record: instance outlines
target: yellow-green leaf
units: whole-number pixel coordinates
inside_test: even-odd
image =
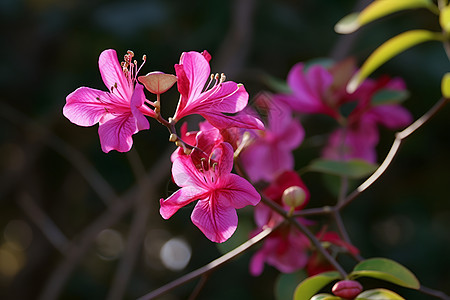
[[[360,277],[369,277],[383,280],[405,287],[413,289],[420,289],[420,284],[417,278],[412,272],[402,265],[392,260],[384,258],[371,258],[363,261],[356,265],[353,271],[349,275],[349,279],[354,279]]]
[[[450,33],[450,6],[446,6],[440,11],[439,20],[440,24],[443,30],[448,33],[449,31]]]
[[[412,30],[400,34],[392,38],[384,43],[379,47],[369,56],[360,69],[351,79],[347,86],[347,92],[352,93],[358,88],[362,81],[368,77],[373,72],[387,61],[404,51],[416,45],[427,41],[436,40],[441,40],[442,36],[441,33],[424,30]]]
[[[431,0],[377,0],[368,5],[366,8],[359,13],[353,13],[348,15],[339,21],[335,26],[335,31],[339,33],[345,34],[353,32],[360,28],[362,26],[373,21],[385,16],[402,10],[420,8],[427,8],[435,12],[439,11]]]
[[[405,300],[405,299],[396,293],[392,291],[386,289],[380,288],[376,289],[374,289],[365,291],[358,295],[355,299],[356,300]]]
[[[333,271],[329,272],[325,272],[308,278],[301,282],[297,287],[294,294],[294,300],[309,300],[325,286],[333,281],[341,278],[340,273]]]
[[[450,98],[450,73],[446,73],[443,77],[441,83],[441,89],[443,97],[448,98]]]

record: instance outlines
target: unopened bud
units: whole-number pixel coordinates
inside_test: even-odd
[[[345,280],[337,282],[334,286],[333,285],[332,292],[333,294],[340,297],[348,300],[353,299],[362,292],[363,288],[361,284],[359,282],[351,280]]]
[[[304,189],[298,186],[292,186],[286,189],[285,189],[282,196],[282,200],[284,204],[290,207],[294,208],[300,206],[305,202],[306,198],[306,194]]]
[[[176,142],[178,139],[177,135],[173,133],[171,135],[170,133],[169,140],[171,142]]]

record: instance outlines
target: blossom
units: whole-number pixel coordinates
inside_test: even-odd
[[[192,213],[191,220],[211,241],[220,243],[225,241],[236,231],[238,220],[236,210],[249,205],[256,205],[260,200],[260,195],[250,183],[238,175],[231,173],[233,165],[233,150],[230,144],[223,142],[214,146],[208,158],[200,161],[200,165],[196,165],[190,155],[178,155],[173,162],[172,171],[173,180],[181,188],[166,199],[160,199],[160,214],[164,219],[168,219],[182,207],[199,199]]]
[[[102,52],[99,58],[99,68],[104,83],[109,91],[107,92],[86,87],[80,87],[67,96],[65,105],[63,109],[63,114],[72,122],[80,126],[92,126],[99,122],[99,127],[98,131],[103,152],[108,152],[112,150],[116,150],[120,152],[125,152],[130,150],[132,145],[132,135],[141,130],[149,129],[149,123],[145,116],[155,117],[155,112],[143,103],[146,102],[143,85],[135,84],[136,80],[137,66],[132,62],[133,54],[130,50],[125,57],[125,62],[121,65],[118,60],[117,55],[115,50],[110,49]]]
[[[240,158],[248,176],[254,182],[262,180],[269,182],[276,178],[278,175],[284,171],[293,169],[294,165],[294,159],[292,151],[300,145],[304,138],[305,133],[303,128],[298,120],[292,118],[290,109],[284,103],[276,103],[270,101],[268,116],[268,122],[264,131],[256,132],[252,141],[240,154]]]
[[[246,115],[230,115],[238,112],[244,109],[248,102],[248,94],[243,85],[230,81],[225,81],[225,75],[210,75],[210,70],[209,61],[211,57],[208,52],[204,51],[201,53],[192,51],[182,53],[179,64],[175,65],[176,74],[178,79],[177,84],[180,95],[180,99],[173,119],[177,121],[186,116],[192,114],[200,114],[214,126],[220,129],[231,127],[252,128],[263,129],[263,124],[256,118]]]
[[[310,243],[309,239],[297,229],[289,224],[287,224],[280,227],[269,236],[265,240],[262,248],[255,253],[250,262],[250,273],[256,277],[261,274],[266,263],[276,268],[281,272],[288,273],[304,268],[308,262]],[[264,190],[264,193],[267,197],[281,205],[287,210],[291,209],[283,204],[281,200],[284,190],[293,186],[299,186],[304,190],[306,195],[304,203],[295,209],[297,211],[303,208],[309,200],[310,195],[308,189],[298,175],[298,174],[292,171],[286,171],[279,176],[271,185]],[[256,233],[266,226],[272,227],[285,220],[262,202],[255,207],[255,221],[259,229]],[[310,222],[299,217],[298,221],[307,224]]]

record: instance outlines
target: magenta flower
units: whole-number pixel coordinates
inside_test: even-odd
[[[255,189],[249,182],[237,175],[230,173],[233,166],[233,149],[229,143],[220,143],[213,148],[207,160],[202,160],[200,166],[196,165],[190,155],[178,155],[173,162],[172,171],[173,180],[181,188],[166,199],[160,199],[160,214],[164,219],[168,219],[182,207],[199,199],[192,213],[191,220],[211,241],[220,243],[225,241],[236,231],[238,220],[236,210],[245,206],[259,204],[260,196]]]
[[[292,118],[290,109],[282,103],[276,103],[269,101],[268,122],[265,130],[257,132],[253,138],[252,143],[241,152],[240,156],[243,165],[250,179],[254,182],[264,180],[269,182],[276,178],[283,171],[294,169],[294,159],[292,151],[300,145],[304,138],[305,133],[303,128],[298,120]]]
[[[143,86],[139,84],[135,84],[136,80],[137,67],[132,60],[133,54],[130,50],[125,57],[125,62],[120,65],[115,50],[110,49],[102,52],[99,58],[99,67],[102,78],[109,92],[99,90],[86,87],[81,87],[76,90],[67,96],[65,105],[63,109],[63,114],[72,122],[80,126],[92,126],[99,122],[99,127],[98,131],[102,150],[107,153],[112,150],[123,152],[129,151],[132,145],[132,135],[141,130],[149,129],[149,123],[145,116],[155,117],[155,112],[144,104],[146,101],[144,93]]]
[[[264,129],[263,124],[256,118],[246,115],[230,115],[238,112],[244,109],[248,102],[248,94],[243,85],[230,81],[225,81],[225,75],[210,76],[210,70],[209,61],[211,57],[208,52],[199,53],[193,52],[184,52],[181,56],[180,63],[175,65],[175,68],[178,79],[178,89],[181,94],[177,109],[173,118],[176,121],[190,114],[200,114],[214,126],[220,129],[231,127],[251,128]]]

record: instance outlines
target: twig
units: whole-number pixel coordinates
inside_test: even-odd
[[[445,300],[450,300],[450,296],[441,291],[435,290],[421,285],[419,291],[423,293],[440,299]]]
[[[32,130],[41,135],[45,143],[72,164],[74,168],[78,169],[81,175],[85,177],[86,181],[92,188],[103,202],[108,206],[113,200],[117,199],[116,193],[103,177],[81,153],[61,139],[55,135],[49,130],[39,123],[33,120],[14,108],[4,103],[0,103],[0,113],[3,117],[19,127],[24,127],[28,130]]]
[[[106,299],[113,300],[119,300],[123,298],[126,288],[137,258],[140,251],[142,242],[145,235],[145,231],[151,206],[150,199],[151,201],[150,195],[154,193],[142,182],[145,175],[145,170],[137,151],[132,149],[128,154],[129,161],[135,175],[138,186],[138,193],[132,223],[130,227],[129,233],[122,259],[120,261],[115,274],[111,288]]]
[[[399,149],[400,146],[404,139],[405,139],[427,122],[441,109],[446,105],[449,99],[441,98],[431,109],[404,130],[400,132],[396,133],[395,137],[396,136],[391,148],[382,164],[378,168],[375,172],[342,202],[338,203],[337,208],[340,210],[349,204],[357,197],[368,188],[384,173],[391,163]]]
[[[188,300],[195,300],[198,296],[201,290],[202,290],[206,283],[209,278],[209,274],[203,274],[205,275],[201,276],[200,280],[192,293],[189,297]]]
[[[202,267],[187,274],[141,297],[137,300],[147,300],[154,299],[166,293],[175,288],[203,275],[208,274],[238,256],[265,238],[278,228],[280,224],[272,228],[267,227],[261,232],[241,245],[227,253],[215,260]]]
[[[47,283],[38,299],[45,300],[50,300],[57,299],[70,275],[79,262],[95,240],[100,231],[111,226],[121,219],[123,215],[129,211],[134,203],[136,196],[136,188],[134,187],[123,197],[111,205],[106,212],[101,215],[97,219],[84,229],[78,238],[74,238],[67,250],[66,257],[55,269],[47,280]],[[170,170],[170,155],[174,149],[171,148],[160,156],[157,162],[146,176],[143,182],[149,189],[159,186],[166,178],[165,174]]]
[[[25,213],[35,224],[41,231],[51,244],[64,256],[68,244],[68,240],[62,232],[50,218],[35,202],[30,195],[24,193],[19,196],[18,203],[19,205]]]

